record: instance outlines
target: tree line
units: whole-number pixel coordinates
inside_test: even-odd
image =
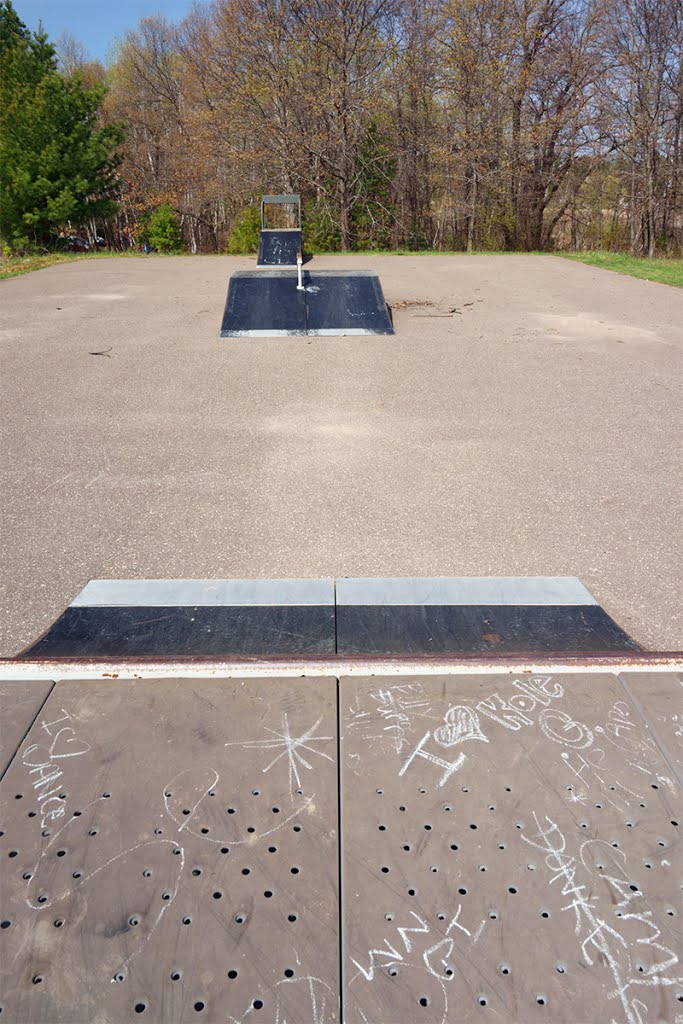
[[[126,131],[117,145],[117,178],[103,192],[117,207],[91,219],[91,227],[121,249],[144,240],[160,211],[192,253],[250,249],[258,231],[257,203],[262,192],[302,194],[306,244],[314,249],[540,250],[554,248],[608,248],[646,255],[681,254],[683,243],[683,0],[212,0],[176,24],[160,17],[146,18],[121,41],[107,70],[91,64],[74,44],[62,46],[57,74],[86,92],[107,85],[98,112],[98,131]]]

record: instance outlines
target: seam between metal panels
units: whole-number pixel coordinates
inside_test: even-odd
[[[683,778],[675,762],[664,743],[660,738],[656,729],[647,716],[640,702],[629,686],[625,679],[622,678],[621,674],[617,674],[617,677],[628,697],[638,713],[645,727],[653,738],[661,754],[677,781],[680,787],[683,788]]]
[[[304,309],[304,322],[305,328],[304,332],[305,336],[309,335],[308,325],[309,321],[309,308],[308,293],[306,285],[306,276],[307,272],[303,270],[302,277]],[[335,621],[336,619],[336,579],[335,581]]]
[[[339,1008],[340,1024],[344,1022],[345,999],[344,976],[345,944],[343,894],[343,839],[344,835],[343,820],[343,786],[342,763],[342,729],[341,706],[340,679],[336,677],[337,745],[337,784],[338,818],[337,824],[338,840],[338,945],[339,957]]]
[[[53,680],[51,686],[33,718],[30,722],[26,730],[20,739],[5,769],[0,775],[1,782],[7,771],[13,763],[18,752],[43,709],[47,701],[51,695],[57,682]]]
[[[338,609],[337,600],[337,580],[335,577],[333,584],[334,630],[334,648],[335,654],[338,654],[338,617],[337,613]]]

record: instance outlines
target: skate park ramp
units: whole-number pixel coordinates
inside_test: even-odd
[[[284,229],[280,230],[273,229],[260,231],[257,266],[274,266],[293,267],[297,266],[297,257],[302,247],[302,235],[301,230],[291,229]]]
[[[561,652],[574,654],[639,651],[639,646],[616,624],[578,579],[567,577],[506,577],[498,578],[329,579],[307,580],[94,580],[88,583],[46,633],[19,657],[27,659],[40,658],[301,655],[397,655]]]
[[[327,336],[393,334],[393,327],[378,275],[367,271],[304,271],[302,275],[303,288],[299,288],[297,274],[283,269],[235,272],[230,279],[227,299],[221,327],[221,337]]]
[[[295,267],[302,248],[301,211],[301,200],[299,195],[288,194],[284,195],[263,195],[261,203],[261,228],[257,264],[264,267],[281,266]]]

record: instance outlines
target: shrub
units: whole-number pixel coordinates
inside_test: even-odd
[[[250,206],[242,210],[236,218],[228,240],[227,252],[234,255],[256,253],[258,250],[261,225],[259,211],[254,207]]]
[[[176,216],[168,204],[163,204],[150,216],[146,231],[151,247],[159,252],[173,253],[182,250],[182,236]]]

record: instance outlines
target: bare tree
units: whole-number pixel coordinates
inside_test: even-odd
[[[178,211],[191,250],[221,249],[235,217],[264,191],[302,192],[312,222],[324,224],[322,244],[373,245],[538,249],[561,245],[622,246],[625,232],[633,253],[678,252],[683,244],[683,111],[682,0],[216,0],[195,8],[179,26],[160,18],[147,18],[123,41],[109,74],[108,116],[129,121],[123,166],[126,187],[118,227],[130,236],[143,212],[166,200]],[[60,53],[64,75],[88,66],[76,41],[64,39]]]
[[[681,68],[683,49],[683,6],[680,0],[612,0],[605,23],[605,45],[611,57],[610,67],[604,85],[610,99],[611,131],[614,148],[621,153],[626,165],[629,181],[629,219],[631,252],[654,256],[660,231],[668,224],[675,228],[676,200],[679,194],[681,129]]]

